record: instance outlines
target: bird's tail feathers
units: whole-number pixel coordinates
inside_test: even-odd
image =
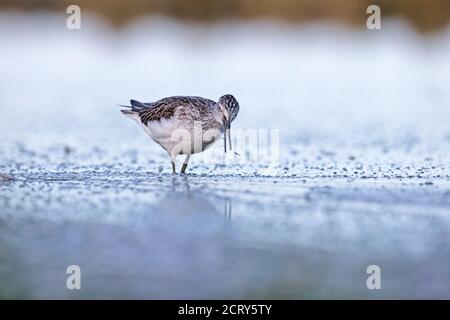
[[[149,107],[143,103],[140,102],[136,100],[131,99],[130,102],[131,105],[118,105],[118,106],[126,108],[129,108],[129,110],[119,110],[126,116],[135,119],[139,116],[139,112]]]
[[[131,116],[136,114],[137,113],[131,110],[120,110],[123,114],[127,116]]]

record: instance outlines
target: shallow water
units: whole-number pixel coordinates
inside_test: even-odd
[[[12,181],[0,181],[0,298],[450,298],[450,128],[450,93],[447,87],[450,64],[449,31],[424,39],[397,22],[386,23],[383,33],[373,33],[320,25],[286,26],[270,23],[213,26],[208,29],[162,20],[143,21],[116,33],[91,18],[78,34],[64,30],[64,20],[58,16],[35,17],[0,14],[0,91],[0,135],[1,139],[0,172],[16,178]],[[167,156],[133,122],[121,115],[115,106],[131,98],[150,100],[174,94],[192,94],[215,98],[229,91],[240,100],[241,111],[233,127],[278,129],[280,143],[275,163],[261,156],[249,161],[245,156],[245,146],[236,146],[242,156],[222,158],[220,142],[203,156],[193,156],[187,176],[172,176]],[[78,264],[82,271],[82,290],[66,290],[67,265]],[[367,266],[379,265],[382,272],[382,290],[367,290]]]
[[[450,222],[448,211],[450,204],[449,181],[435,180],[431,186],[416,178],[400,181],[388,179],[349,180],[344,178],[268,178],[204,175],[176,177],[166,174],[155,174],[144,170],[96,172],[88,170],[79,172],[50,173],[44,172],[25,174],[27,180],[1,184],[2,215],[1,220],[2,266],[0,274],[2,297],[95,298],[342,298],[350,297],[382,298],[448,297]],[[80,265],[83,274],[82,291],[74,292],[65,289],[65,268],[72,264]],[[377,293],[366,289],[366,267],[372,264],[379,265],[383,271],[382,290]]]

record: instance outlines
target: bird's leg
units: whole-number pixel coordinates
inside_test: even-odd
[[[172,170],[173,172],[171,173],[176,174],[175,163],[172,161],[171,160],[172,166]]]
[[[190,158],[190,154],[188,154],[185,159],[185,162],[184,160],[181,170],[181,172],[179,173],[184,174],[188,164],[188,162]]]

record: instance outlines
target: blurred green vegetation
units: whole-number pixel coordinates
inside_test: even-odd
[[[274,18],[294,22],[312,21],[317,19],[338,21],[357,26],[364,26],[367,17],[366,8],[371,4],[376,4],[381,7],[382,17],[402,17],[409,21],[419,30],[424,32],[438,30],[448,25],[450,21],[450,0],[126,0],[0,0],[0,9],[10,8],[29,11],[46,9],[66,12],[65,8],[71,4],[77,4],[84,10],[97,14],[106,18],[118,27],[126,24],[138,17],[153,14],[172,17],[180,19],[204,22],[212,22],[224,19],[239,19]]]

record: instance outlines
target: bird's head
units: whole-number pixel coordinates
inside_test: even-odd
[[[239,111],[239,104],[235,97],[231,94],[227,94],[220,97],[218,102],[219,108],[223,115],[225,119],[231,123],[236,117]]]
[[[230,127],[231,123],[236,117],[239,111],[239,104],[235,97],[231,94],[227,94],[220,97],[218,102],[218,106],[221,113],[224,133],[224,151],[226,152],[227,136],[228,134],[229,145],[231,151],[231,147],[232,149],[231,142]]]

